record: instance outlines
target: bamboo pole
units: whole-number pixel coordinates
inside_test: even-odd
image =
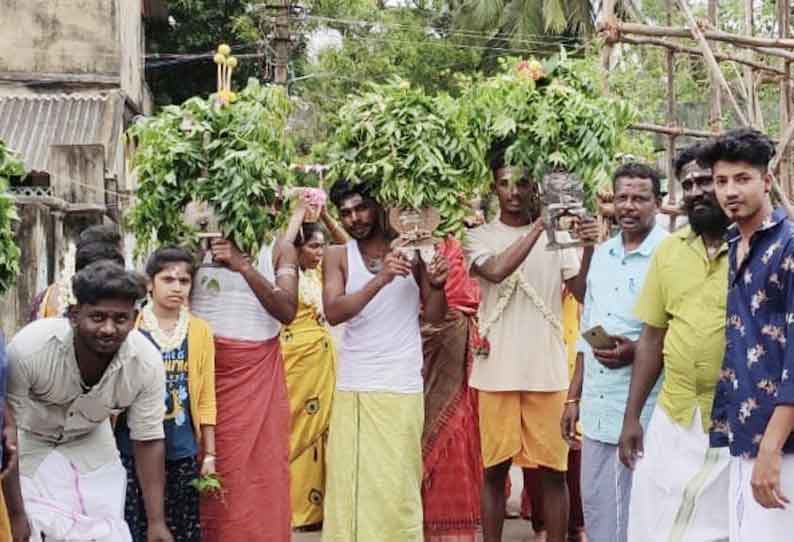
[[[784,39],[742,35],[716,30],[707,29],[702,31],[706,39],[729,43],[735,46],[746,47],[757,47],[775,49],[794,49],[794,39],[788,38]],[[685,27],[653,26],[639,23],[619,22],[610,23],[619,33],[661,37],[670,37],[693,38],[690,29]],[[610,25],[609,21],[602,21],[598,26],[599,31],[610,30],[604,25]]]
[[[675,86],[675,52],[671,49],[667,49],[666,56],[666,66],[667,78],[666,85],[667,109],[666,113],[668,126],[677,126],[676,113]],[[673,208],[676,204],[676,183],[674,182],[675,174],[674,170],[676,134],[667,134],[666,143],[666,163],[668,186],[668,202]],[[666,0],[666,21],[669,26],[672,22],[673,0]],[[672,232],[676,230],[677,215],[673,213],[670,217],[670,231]]]
[[[699,130],[676,126],[666,126],[649,123],[636,123],[629,126],[629,129],[640,131],[644,131],[666,135],[679,136],[686,136],[698,138],[709,138],[714,136],[715,134],[709,131]]]
[[[750,67],[745,67],[744,72],[745,85],[747,90],[748,104],[748,119],[753,127],[758,127],[757,102],[757,92],[755,82],[755,76],[753,71]],[[744,33],[748,36],[752,36],[754,32],[753,13],[753,0],[744,0]],[[752,50],[747,52],[749,57],[754,56]]]
[[[722,130],[722,95],[719,81],[714,72],[710,73],[710,107],[709,128],[713,131],[718,132]],[[719,29],[717,0],[708,0],[708,18],[712,27]],[[717,64],[718,73],[722,74],[721,70]],[[717,44],[714,44],[715,50],[716,55]],[[739,108],[737,101],[736,107]]]
[[[689,47],[665,38],[621,36],[620,41],[626,43],[637,45],[651,45],[666,48],[678,53],[696,56],[702,56],[702,51],[694,47]],[[732,62],[743,65],[751,69],[756,69],[780,76],[785,75],[785,70],[756,61],[747,59],[722,52],[714,52],[715,60],[722,62]]]
[[[698,26],[696,21],[687,3],[687,0],[678,0],[678,4],[685,15],[689,23],[692,35],[699,43],[707,66],[715,79],[721,87],[737,115],[739,120],[742,125],[747,125],[748,123],[742,110],[739,106],[712,52],[708,42]]]
[[[615,42],[611,34],[607,31],[607,37],[605,45],[601,53],[602,68],[607,75],[611,67],[611,58]],[[603,24],[607,25],[608,28],[613,26],[616,20],[615,11],[616,0],[604,0],[601,16]],[[605,94],[609,94],[609,87],[608,78],[604,77],[604,90]]]
[[[776,153],[768,167],[769,174],[772,178],[772,182],[771,189],[773,197],[779,201],[786,211],[789,218],[794,220],[794,209],[789,200],[781,189],[777,178],[774,173],[783,158],[783,154],[791,142],[794,135],[794,120],[787,125],[787,126],[779,141],[776,149]]]
[[[779,158],[779,171],[778,178],[782,186],[781,187],[787,201],[790,200],[792,193],[789,150],[787,145],[779,149],[778,153]],[[780,126],[787,126],[790,121],[791,88],[790,83],[787,79],[783,78],[780,82]],[[779,36],[783,39],[788,38],[789,32],[789,9],[790,5],[789,0],[778,0],[777,4],[778,10],[778,30]],[[791,61],[785,60],[782,67],[788,76],[791,70]]]

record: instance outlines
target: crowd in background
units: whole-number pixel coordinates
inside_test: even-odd
[[[593,219],[582,219],[556,239],[586,246],[549,250],[538,183],[494,148],[491,165],[498,211],[486,223],[474,208],[462,239],[441,239],[431,257],[414,250],[387,225],[386,212],[362,186],[340,179],[330,190],[331,208],[312,209],[299,198],[286,230],[251,259],[225,238],[212,239],[202,251],[163,246],[149,256],[142,275],[126,269],[119,235],[111,225],[87,228],[77,241],[74,276],[50,286],[33,300],[30,322],[0,352],[0,379],[6,380],[3,447],[4,473],[0,525],[15,541],[186,542],[289,541],[293,530],[320,530],[324,542],[501,541],[512,466],[524,473],[523,514],[546,541],[784,541],[794,527],[789,499],[794,493],[794,335],[794,222],[771,202],[773,144],[763,134],[743,128],[684,150],[674,164],[688,224],[672,232],[656,223],[663,195],[659,173],[647,165],[626,162],[613,172],[613,202],[607,213],[614,234],[598,244],[603,228]]]

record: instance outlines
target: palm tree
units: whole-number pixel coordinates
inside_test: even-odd
[[[483,64],[492,64],[495,58],[505,52],[514,54],[521,51],[542,56],[558,51],[561,45],[570,48],[578,45],[581,38],[593,33],[595,29],[595,9],[590,0],[458,0],[449,2],[453,18],[454,27],[461,32],[481,33],[493,54],[486,54],[483,58]]]

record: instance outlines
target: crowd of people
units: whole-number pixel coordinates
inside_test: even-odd
[[[501,542],[512,466],[524,470],[523,513],[548,542],[784,541],[794,529],[794,436],[794,221],[770,199],[774,145],[760,132],[741,128],[682,151],[674,164],[688,224],[672,232],[656,223],[663,195],[659,173],[647,165],[626,162],[613,174],[612,236],[598,244],[604,228],[595,220],[581,219],[570,234],[588,246],[549,251],[538,183],[495,148],[491,163],[498,213],[488,222],[468,222],[463,240],[441,239],[430,262],[409,251],[388,225],[385,211],[362,186],[338,180],[329,193],[335,213],[298,204],[285,231],[251,259],[225,238],[212,239],[204,254],[168,246],[151,253],[142,275],[126,269],[119,234],[108,225],[88,228],[77,241],[74,277],[52,285],[34,299],[30,322],[0,352],[0,379],[6,379],[0,533],[14,541],[183,542],[289,542],[293,530],[322,530],[323,542]]]

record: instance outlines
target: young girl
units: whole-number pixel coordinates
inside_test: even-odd
[[[213,337],[210,327],[205,321],[191,315],[187,307],[195,268],[192,255],[183,248],[160,248],[152,254],[146,266],[150,298],[138,319],[138,329],[161,351],[166,371],[165,421],[166,455],[165,469],[166,477],[165,506],[166,522],[176,542],[200,542],[199,494],[190,482],[202,476],[215,472],[215,438],[214,429],[216,417],[215,386],[215,357]],[[132,451],[136,443],[132,440],[123,414],[116,423],[116,438],[128,476],[125,517],[135,542],[146,542],[147,524],[142,496],[136,474]],[[199,468],[199,448],[204,454]]]

